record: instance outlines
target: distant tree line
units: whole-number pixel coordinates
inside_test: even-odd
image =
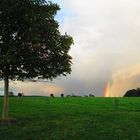
[[[124,96],[125,97],[140,97],[140,88],[136,88],[138,89],[132,89],[126,92]]]

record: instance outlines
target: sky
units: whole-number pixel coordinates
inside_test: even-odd
[[[60,25],[60,30],[63,35],[66,32],[73,37],[74,41],[74,45],[71,47],[70,54],[73,58],[72,73],[66,77],[57,77],[54,81],[50,82],[40,82],[38,83],[26,81],[24,82],[10,82],[10,90],[14,91],[15,93],[19,92],[23,92],[27,95],[48,95],[53,92],[56,95],[60,95],[61,93],[68,94],[84,95],[93,94],[96,96],[101,96],[105,95],[106,84],[108,85],[107,92],[109,97],[120,97],[124,95],[126,91],[135,88],[140,87],[140,59],[139,55],[140,49],[140,38],[139,40],[140,32],[140,0],[88,0],[84,1],[78,0],[51,0],[59,4],[61,9],[56,16],[56,20],[58,20]],[[3,89],[3,81],[0,84],[0,92],[2,95]]]

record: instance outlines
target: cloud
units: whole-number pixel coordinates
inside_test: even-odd
[[[14,81],[15,82],[10,81],[10,88],[9,90],[14,92],[16,95],[18,92],[22,92],[26,95],[40,95],[47,96],[51,94],[52,93],[59,96],[61,92],[62,94],[64,91],[63,87],[59,86],[56,85],[50,82],[51,83],[47,82],[34,82],[24,81],[26,82]],[[0,93],[2,96],[3,92],[3,82],[1,82],[0,85]]]
[[[140,12],[139,5],[140,7],[140,2],[137,0],[132,1],[128,0],[121,0],[117,1],[107,0],[89,0],[85,1],[75,0],[63,0],[63,4],[69,9],[75,13],[75,16],[66,18],[61,26],[61,32],[67,32],[74,37],[75,44],[72,48],[70,53],[73,57],[73,65],[72,69],[73,71],[71,77],[73,78],[70,80],[77,79],[74,81],[79,81],[82,83],[81,86],[77,84],[80,88],[84,87],[87,91],[87,93],[93,89],[97,92],[95,93],[97,96],[101,96],[103,92],[103,88],[106,82],[112,79],[112,76],[115,72],[125,68],[128,69],[135,66],[135,65],[139,64],[140,60],[139,54],[140,50],[140,42],[139,38],[140,28],[140,22],[139,18]],[[118,87],[117,95],[122,95],[122,94]]]
[[[131,89],[134,89],[140,86],[140,65],[135,65],[137,66],[132,66],[128,68],[115,72],[114,73],[112,76],[112,80],[110,88],[110,96],[114,96],[116,97],[123,96],[126,92],[127,91]]]
[[[45,96],[51,94],[49,93],[54,93],[56,95],[62,93],[64,91],[63,87],[60,87],[56,85],[51,84],[53,83],[36,82],[26,82],[28,81],[24,82],[20,82],[18,81],[14,83],[11,82],[10,86],[12,87],[11,90],[13,89],[17,92],[22,92],[26,95],[43,95]]]

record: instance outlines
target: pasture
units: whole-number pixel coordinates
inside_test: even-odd
[[[20,101],[15,97],[10,97],[10,103],[9,114],[11,118],[16,118],[16,121],[12,123],[7,126],[0,124],[0,140],[140,140],[140,98],[105,98],[83,97],[56,98],[55,99],[44,97],[25,97]],[[0,97],[0,114],[2,113],[2,109],[3,99],[4,98]]]

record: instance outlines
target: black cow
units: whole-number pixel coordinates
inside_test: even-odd
[[[50,94],[50,97],[54,98],[54,94]]]
[[[64,98],[64,94],[62,92],[61,97]]]
[[[22,99],[23,95],[23,93],[18,93],[18,99]]]
[[[92,94],[89,94],[89,97],[96,97]]]

